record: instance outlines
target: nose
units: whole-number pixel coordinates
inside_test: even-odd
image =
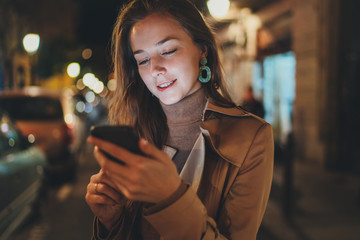
[[[151,61],[151,68],[150,70],[153,77],[156,77],[160,75],[165,74],[166,70],[163,60],[160,58],[152,58]]]

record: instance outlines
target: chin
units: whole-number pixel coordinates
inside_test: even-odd
[[[160,99],[161,102],[166,105],[170,105],[178,103],[180,100],[176,98],[177,99],[173,98],[171,99]]]

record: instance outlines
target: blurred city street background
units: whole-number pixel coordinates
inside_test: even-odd
[[[360,110],[360,28],[360,0],[221,0],[218,6],[215,0],[193,0],[213,27],[220,48],[227,85],[235,102],[262,117],[274,127],[275,163],[273,183],[269,203],[258,236],[258,240],[359,240],[360,230]],[[92,154],[92,146],[85,141],[92,125],[107,124],[108,97],[116,87],[112,69],[110,46],[111,33],[117,14],[125,0],[98,1],[94,0],[0,0],[0,240],[87,239],[91,237],[93,216],[85,201],[86,189],[90,176],[100,170]]]
[[[273,185],[268,207],[257,239],[262,240],[313,240],[320,239],[335,240],[340,239],[357,240],[359,236],[360,216],[359,211],[359,194],[360,180],[358,176],[335,172],[331,172],[305,164],[297,164],[294,169],[294,199],[292,213],[286,212],[286,201],[284,179],[284,167],[280,164],[276,164],[275,168]],[[61,239],[77,240],[78,239],[91,239],[93,216],[84,199],[87,184],[91,175],[99,170],[98,165],[92,155],[92,148],[91,144],[86,144],[79,155],[79,166],[76,181],[49,186],[41,199],[41,206],[39,214],[30,217],[28,221],[9,239],[20,240],[26,239],[30,240]]]

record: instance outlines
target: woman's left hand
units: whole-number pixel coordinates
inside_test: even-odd
[[[97,161],[101,167],[112,180],[115,185],[114,187],[122,193],[127,198],[131,200],[141,201],[153,203],[157,203],[169,197],[177,190],[181,183],[181,179],[174,164],[169,156],[164,152],[160,150],[155,146],[144,139],[140,139],[139,144],[140,149],[146,156],[139,155],[131,152],[121,147],[106,141],[93,137],[89,137],[87,140],[95,145],[94,154]],[[116,157],[125,163],[124,166],[107,158],[100,150],[100,149]]]

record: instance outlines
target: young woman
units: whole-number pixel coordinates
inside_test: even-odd
[[[139,146],[144,155],[137,155],[110,143],[93,137],[88,138],[95,145],[94,154],[101,168],[99,172],[91,177],[87,190],[86,200],[95,215],[93,239],[255,239],[267,204],[272,179],[273,161],[273,139],[271,126],[263,120],[235,106],[225,88],[214,35],[194,5],[186,0],[134,0],[120,11],[113,34],[113,46],[114,68],[118,86],[110,108],[110,120],[113,125],[124,124],[134,126],[140,137]],[[105,151],[126,163],[122,165],[108,159],[101,151]]]

